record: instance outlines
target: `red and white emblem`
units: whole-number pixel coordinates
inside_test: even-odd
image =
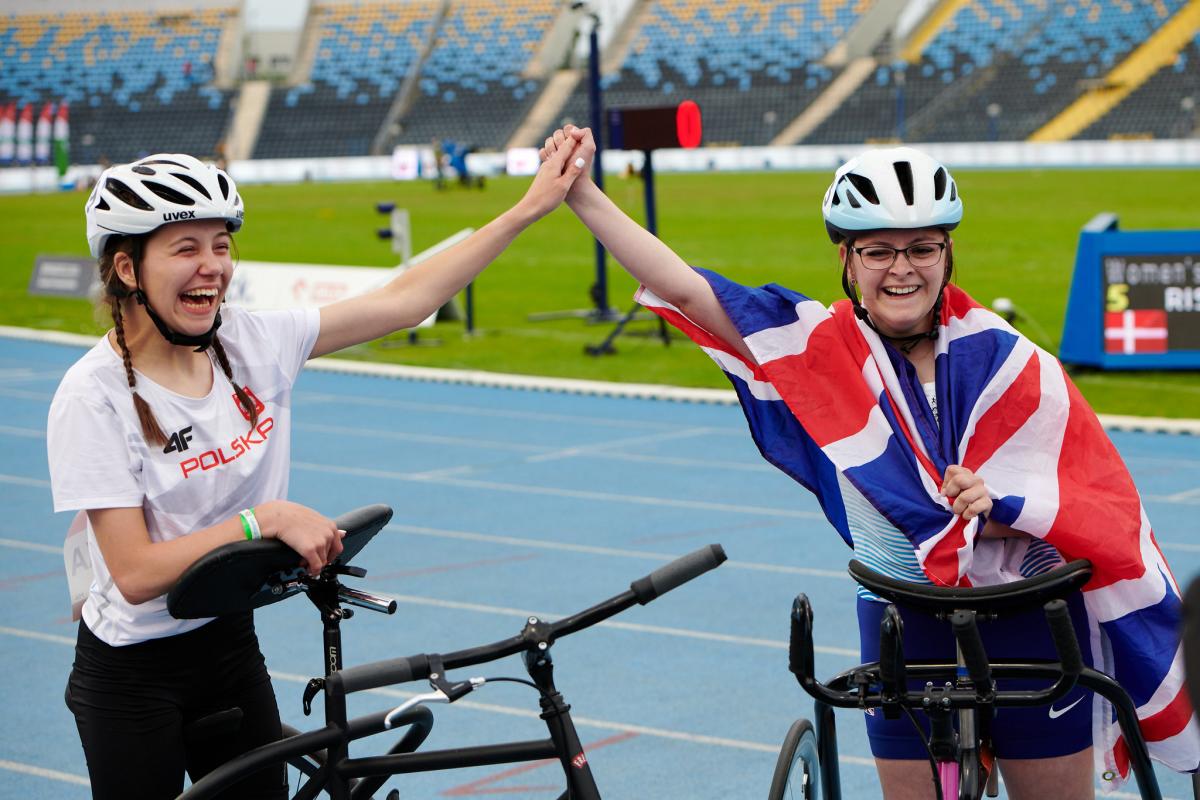
[[[262,414],[265,410],[265,406],[248,386],[242,386],[243,390],[254,404],[255,410],[258,414]],[[250,420],[251,416],[242,405],[235,392],[231,396],[235,405],[239,411],[246,420]]]

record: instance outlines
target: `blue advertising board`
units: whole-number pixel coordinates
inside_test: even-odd
[[[1061,362],[1105,369],[1200,369],[1200,230],[1119,231],[1117,216],[1103,213],[1089,222],[1081,231],[1059,353]]]

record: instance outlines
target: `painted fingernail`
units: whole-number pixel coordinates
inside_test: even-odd
[[[585,166],[585,161],[583,157],[578,157],[574,162],[576,167],[581,169]]]

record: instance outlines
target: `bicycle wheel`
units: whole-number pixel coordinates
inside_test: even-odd
[[[810,721],[806,719],[800,719],[792,724],[785,738],[777,761],[768,796],[769,800],[820,800],[819,777],[820,773],[816,734]]]

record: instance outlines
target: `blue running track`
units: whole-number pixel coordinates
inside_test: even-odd
[[[850,555],[807,493],[760,459],[737,407],[409,381],[307,370],[296,385],[291,498],[331,515],[380,501],[396,509],[393,521],[355,561],[370,570],[361,587],[397,598],[400,610],[391,618],[362,611],[344,625],[346,664],[423,652],[442,652],[515,635],[529,613],[559,617],[608,597],[671,558],[715,541],[725,545],[728,564],[667,596],[556,645],[556,679],[574,714],[601,791],[612,798],[765,798],[779,744],[795,716],[811,714],[811,704],[785,668],[790,601],[802,590],[814,600],[819,673],[833,674],[858,660],[853,586],[843,570]],[[88,798],[85,762],[62,696],[75,641],[60,550],[70,514],[52,515],[45,449],[45,422],[50,399],[65,369],[83,353],[80,347],[0,338],[0,554],[0,657],[8,722],[0,728],[0,798]],[[1135,475],[1161,542],[1181,583],[1200,572],[1200,436],[1117,432],[1112,435]],[[260,611],[258,626],[285,720],[303,729],[318,726],[321,713],[301,715],[303,683],[322,672],[320,620],[307,600],[293,599]],[[434,706],[436,723],[427,748],[545,736],[532,689],[497,683],[452,706]],[[562,788],[556,765],[430,773],[391,780],[403,797],[438,798],[493,794],[553,800]],[[842,775],[847,799],[880,796],[862,725],[852,712],[839,712]],[[425,686],[412,685],[361,695],[358,712],[387,707]],[[1189,781],[1160,768],[1160,779],[1169,797],[1190,797]],[[523,674],[516,658],[469,672],[491,676]],[[351,752],[365,756],[386,749],[370,740]]]

